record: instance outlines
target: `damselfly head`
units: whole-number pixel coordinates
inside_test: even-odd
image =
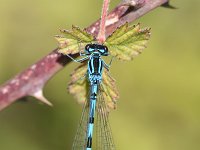
[[[108,48],[106,46],[98,44],[87,44],[85,47],[85,53],[86,55],[90,55],[95,52],[97,52],[101,55],[104,56],[108,56]]]

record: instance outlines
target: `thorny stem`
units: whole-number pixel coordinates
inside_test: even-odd
[[[27,96],[31,96],[35,97],[39,100],[51,106],[51,103],[46,99],[45,99],[42,93],[44,87],[48,80],[52,77],[67,64],[72,61],[69,58],[57,53],[57,49],[56,49],[40,60],[18,75],[6,82],[5,84],[0,86],[0,110],[4,109],[12,103],[21,98]],[[149,12],[155,8],[160,6],[169,2],[169,0],[123,0],[123,2],[121,3],[109,13],[106,19],[106,37],[112,33],[117,27],[127,22],[132,22],[138,18]],[[87,31],[95,36],[98,34],[100,21],[98,20],[86,29]],[[78,55],[73,56],[77,57]]]
[[[104,43],[105,39],[106,39],[105,32],[106,21],[107,13],[109,8],[109,4],[110,0],[104,0],[103,3],[102,11],[100,23],[100,27],[99,32],[97,38],[97,39],[100,44]]]

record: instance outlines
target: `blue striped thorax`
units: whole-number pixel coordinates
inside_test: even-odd
[[[102,74],[104,62],[103,61],[101,58],[101,56],[108,56],[108,48],[106,46],[95,44],[89,44],[85,46],[85,55],[90,55],[90,57],[88,63],[88,78],[91,84],[92,83],[97,82],[101,82],[102,78]]]

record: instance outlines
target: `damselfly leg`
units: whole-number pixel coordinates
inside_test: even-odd
[[[105,68],[106,68],[108,71],[112,63],[114,57],[112,57],[108,65],[104,60],[102,60]]]
[[[75,62],[80,63],[84,62],[86,60],[90,58],[87,56],[83,58],[77,60],[70,56],[71,55],[66,54],[66,56],[67,56]]]

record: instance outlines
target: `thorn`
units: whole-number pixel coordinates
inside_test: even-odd
[[[69,31],[65,29],[60,29],[60,32],[63,33],[67,32],[68,34]]]
[[[40,90],[31,95],[32,96],[36,98],[40,101],[41,101],[46,104],[50,106],[53,106],[53,104],[46,99],[43,94],[42,90]]]
[[[170,4],[169,5],[169,1],[160,6],[171,9],[177,9],[177,7],[175,7]]]
[[[65,37],[59,35],[55,35],[54,38],[58,39],[63,38]]]
[[[63,32],[64,29],[59,29],[60,32]]]
[[[80,29],[78,26],[74,25],[72,25],[72,29]]]

